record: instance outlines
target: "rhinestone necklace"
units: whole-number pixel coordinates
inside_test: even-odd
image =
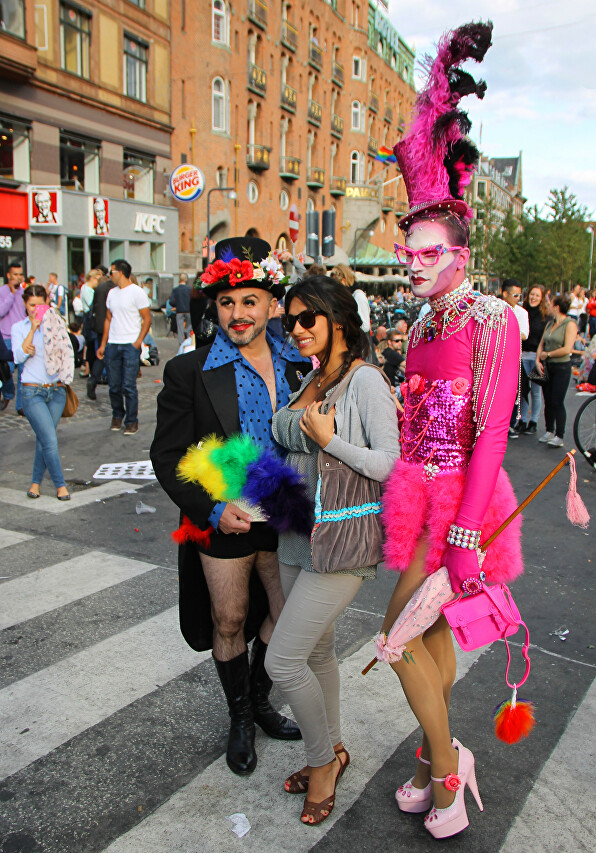
[[[431,299],[429,312],[413,324],[410,335],[410,346],[415,348],[422,340],[429,343],[439,336],[444,341],[461,330],[466,324],[472,315],[476,298],[481,295],[473,289],[467,277],[458,287],[435,300]]]

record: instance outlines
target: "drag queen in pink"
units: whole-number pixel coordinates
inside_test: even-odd
[[[394,148],[409,194],[410,213],[399,223],[405,234],[404,245],[395,244],[399,262],[406,265],[414,296],[429,298],[430,311],[411,328],[407,352],[401,436],[402,453],[383,494],[387,567],[401,572],[377,642],[378,659],[389,662],[399,678],[408,701],[424,732],[415,775],[395,792],[401,811],[426,813],[425,826],[437,839],[454,835],[469,825],[463,795],[468,784],[481,809],[472,753],[451,735],[448,717],[450,693],[455,677],[455,658],[450,629],[439,608],[476,578],[492,582],[512,580],[522,569],[518,524],[511,523],[480,566],[478,545],[507,518],[518,503],[501,464],[506,448],[509,420],[517,394],[520,351],[519,325],[505,302],[475,291],[466,277],[471,212],[462,197],[478,154],[460,130],[468,131],[470,122],[456,108],[462,94],[484,94],[484,88],[455,66],[468,57],[480,60],[490,44],[491,25],[469,24],[442,38],[426,87],[418,96],[414,121],[408,135]],[[389,648],[386,637],[396,627],[407,626],[402,646]]]

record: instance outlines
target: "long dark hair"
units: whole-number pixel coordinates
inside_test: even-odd
[[[325,350],[320,359],[321,371],[328,365],[333,343],[334,323],[341,325],[347,347],[339,376],[340,380],[346,373],[354,360],[365,358],[369,350],[368,338],[361,328],[362,321],[358,313],[357,304],[349,289],[331,277],[319,275],[305,277],[291,288],[285,298],[285,311],[288,315],[292,300],[296,298],[301,300],[307,308],[326,317],[328,326],[328,340]]]

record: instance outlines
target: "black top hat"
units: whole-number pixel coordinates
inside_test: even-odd
[[[215,259],[205,270],[201,276],[202,288],[207,295],[213,298],[222,291],[233,288],[248,287],[266,290],[278,299],[284,296],[286,280],[280,263],[271,254],[271,245],[260,238],[246,236],[227,238],[220,241],[215,245]]]

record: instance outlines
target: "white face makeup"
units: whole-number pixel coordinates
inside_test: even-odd
[[[415,296],[420,298],[431,297],[437,297],[459,285],[463,279],[462,271],[469,256],[469,249],[467,248],[443,254],[434,266],[423,266],[418,257],[407,268],[412,290]],[[440,244],[447,248],[451,247],[452,243],[444,226],[437,222],[423,221],[413,225],[406,238],[405,243],[409,248],[416,250]]]

